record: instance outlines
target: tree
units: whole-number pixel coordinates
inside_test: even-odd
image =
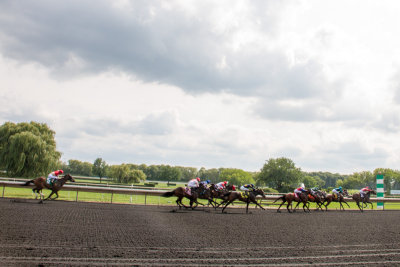
[[[27,123],[25,122],[16,124],[11,122],[5,122],[0,128],[0,168],[5,170],[8,176],[14,177],[18,176],[23,177],[28,177],[44,175],[56,169],[60,164],[61,153],[56,150],[55,132],[50,129],[47,124],[34,122]]]
[[[229,181],[230,184],[233,184],[239,186],[245,184],[254,184],[255,182],[253,178],[251,173],[245,171],[240,169],[232,169],[228,168],[230,169],[222,169],[220,173],[220,175],[221,179]]]
[[[217,169],[215,168],[210,169],[206,169],[203,167],[198,171],[197,176],[201,178],[201,180],[209,180],[213,183],[215,183],[220,182],[221,178],[220,179],[220,174],[222,170],[222,168]]]
[[[317,176],[314,177],[306,175],[305,176],[303,179],[303,182],[306,188],[318,187],[321,188],[325,185],[325,183],[322,179]]]
[[[120,165],[114,165],[110,166],[107,170],[108,174],[108,177],[119,183],[137,183],[146,179],[146,176],[143,171],[139,170],[131,169],[130,168],[129,164],[122,164]]]
[[[257,178],[260,183],[264,183],[270,187],[277,189],[280,192],[287,191],[291,190],[298,185],[299,181],[301,181],[303,177],[303,174],[300,169],[296,167],[293,161],[287,158],[282,157],[275,159],[269,159],[267,163],[264,164],[262,169]]]
[[[102,180],[102,179],[106,174],[106,170],[107,166],[106,162],[101,158],[98,158],[94,161],[93,166],[93,174],[97,175],[100,179],[100,184]]]
[[[70,170],[72,174],[79,175],[88,176],[92,176],[93,164],[88,162],[84,162],[77,160],[70,160],[68,161]]]

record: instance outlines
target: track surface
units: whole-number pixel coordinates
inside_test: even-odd
[[[163,207],[50,201],[42,205],[32,200],[21,200],[0,199],[0,266],[57,266],[61,265],[76,266],[131,266],[135,265],[168,266],[212,265],[223,266],[255,265],[270,266],[323,265],[341,266],[352,265],[391,266],[400,265],[400,213],[395,211],[369,211],[362,213],[358,211],[336,211],[288,214],[286,211],[279,214],[274,210],[251,209],[252,214],[245,214],[244,209],[228,209],[228,215],[209,209],[172,211],[176,208]]]

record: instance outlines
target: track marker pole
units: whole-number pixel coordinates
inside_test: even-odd
[[[380,171],[377,175],[376,179],[377,189],[377,196],[378,200],[377,205],[377,209],[385,210],[384,209],[384,202],[382,201],[384,197],[384,176],[383,176]]]

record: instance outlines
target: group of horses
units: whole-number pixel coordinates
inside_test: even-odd
[[[323,210],[323,207],[325,207],[325,212],[331,202],[338,202],[340,206],[339,205],[339,210],[344,210],[344,203],[350,208],[344,197],[350,197],[347,190],[343,190],[343,194],[328,194],[323,191],[316,191],[314,192],[309,189],[305,192],[298,194],[290,193],[282,196],[275,200],[274,203],[279,200],[283,201],[282,202],[277,211],[280,212],[281,206],[287,203],[287,207],[288,212],[296,211],[295,210],[302,202],[303,206],[303,210],[308,212],[310,211],[309,207],[311,202],[316,203],[317,209]],[[376,194],[376,191],[372,190],[373,191],[368,192],[363,196],[359,193],[354,193],[351,197],[356,203],[361,212],[370,204],[373,209],[373,205],[370,199],[371,193]],[[294,201],[297,203],[294,209],[292,205]]]
[[[254,203],[254,204],[262,209],[265,209],[257,202],[256,197],[259,195],[265,198],[265,194],[262,189],[256,188],[253,190],[245,192],[239,192],[234,190],[234,186],[229,185],[222,189],[218,189],[214,183],[209,186],[205,186],[204,184],[200,184],[199,188],[194,188],[190,189],[183,187],[178,187],[172,191],[166,192],[161,196],[166,197],[176,196],[177,198],[176,202],[180,210],[182,207],[194,209],[199,205],[205,206],[199,202],[198,203],[198,199],[203,199],[208,200],[208,204],[216,209],[221,206],[222,207],[222,212],[224,212],[227,206],[238,200],[246,203],[246,213],[248,213],[248,208],[250,203]],[[181,202],[185,198],[189,199],[190,203],[190,206],[186,206]]]
[[[263,190],[259,188],[255,188],[245,192],[241,192],[235,191],[234,185],[229,185],[225,188],[219,190],[214,183],[209,186],[202,184],[197,188],[190,189],[183,187],[179,187],[162,195],[164,197],[177,196],[176,202],[179,208],[189,208],[194,209],[199,205],[206,206],[197,200],[202,199],[208,200],[208,204],[216,209],[221,206],[223,213],[227,206],[231,205],[234,201],[241,201],[246,203],[246,213],[248,213],[249,204],[252,203],[264,210],[264,208],[257,202],[256,197],[259,195],[265,198],[265,194]],[[314,192],[309,189],[305,192],[298,194],[290,193],[282,195],[273,202],[282,201],[277,211],[280,212],[281,207],[286,203],[288,212],[296,211],[297,207],[302,203],[304,212],[310,212],[309,206],[311,202],[316,203],[318,209],[323,210],[323,206],[327,210],[328,205],[332,202],[338,202],[340,205],[340,210],[344,210],[343,202],[350,208],[344,197],[350,197],[346,189],[343,194],[335,195],[331,194],[327,194],[323,191],[318,191]],[[40,196],[40,203],[46,200],[59,198],[58,192],[67,181],[76,182],[69,173],[54,181],[51,185],[46,182],[46,178],[41,177],[28,181],[22,185],[26,186],[32,183],[36,186],[32,190],[36,197]],[[358,208],[362,211],[370,204],[373,209],[373,205],[370,199],[370,194],[377,194],[374,190],[367,192],[363,198],[359,192],[352,195],[352,199],[356,202]],[[50,189],[52,193],[45,199],[41,189],[45,188]],[[189,199],[190,206],[184,205],[182,201],[185,198]],[[295,207],[293,209],[293,203],[297,203]],[[55,194],[55,198],[50,198]]]
[[[165,193],[161,196],[166,197],[176,196],[177,198],[176,202],[180,210],[182,207],[195,209],[199,204],[205,206],[197,200],[200,199],[204,199],[208,200],[208,204],[214,207],[215,209],[222,205],[222,212],[224,212],[226,207],[236,200],[238,200],[246,203],[246,213],[248,213],[248,208],[250,203],[253,203],[262,209],[265,209],[257,202],[256,197],[259,195],[265,198],[265,194],[263,190],[258,188],[245,192],[232,191],[233,186],[229,186],[221,190],[217,189],[213,183],[208,188],[202,184],[197,188],[191,189],[191,193],[186,187],[179,187],[172,191]],[[345,197],[350,197],[346,189],[342,194],[335,195],[333,194],[328,194],[323,191],[312,191],[309,189],[304,192],[299,194],[291,193],[285,194],[278,198],[273,202],[282,201],[278,208],[277,212],[281,212],[280,210],[283,204],[287,203],[286,207],[289,213],[296,211],[296,210],[302,202],[304,212],[310,212],[310,202],[316,203],[317,207],[317,210],[323,210],[327,211],[327,208],[331,202],[338,202],[340,206],[339,209],[344,210],[344,203],[350,208],[349,204],[346,202]],[[376,194],[376,193],[373,189],[371,192],[367,192],[363,197],[360,193],[354,193],[351,197],[356,203],[361,212],[370,204],[373,209],[373,205],[370,198],[371,193]],[[189,199],[190,203],[190,206],[186,206],[181,201],[185,198]],[[293,203],[297,203],[295,207],[293,209]]]

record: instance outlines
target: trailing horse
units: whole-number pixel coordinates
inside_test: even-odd
[[[364,198],[362,198],[360,193],[355,193],[352,195],[352,199],[355,201],[361,212],[363,212],[364,207],[364,203],[366,208],[368,204],[371,204],[372,209],[373,209],[373,205],[371,201],[370,200],[370,194],[376,194],[376,191],[374,190],[371,191],[368,191],[364,196]],[[360,203],[361,201],[361,205],[360,207]]]
[[[180,210],[182,207],[194,209],[198,206],[198,204],[205,206],[203,204],[198,202],[197,200],[199,195],[196,189],[191,189],[191,193],[189,195],[189,193],[185,187],[179,187],[173,190],[174,191],[167,192],[161,195],[163,197],[167,197],[176,196],[177,198],[176,202]],[[190,207],[187,206],[182,203],[183,198],[188,198],[190,201]],[[193,203],[196,203],[196,206],[193,206]]]
[[[75,182],[75,181],[70,174],[65,174],[64,177],[55,180],[52,185],[51,185],[46,182],[46,178],[42,177],[39,177],[35,179],[26,182],[23,186],[27,186],[31,183],[32,183],[36,186],[32,189],[33,193],[35,193],[36,197],[35,199],[37,199],[37,193],[40,194],[40,202],[38,203],[43,203],[44,200],[48,200],[49,199],[54,200],[58,198],[59,197],[58,192],[64,185],[67,181]],[[48,197],[44,199],[43,200],[44,197],[41,190],[45,188],[49,189],[52,191]],[[52,199],[50,197],[54,194],[56,194],[56,197]]]
[[[226,207],[233,202],[233,201],[238,200],[242,201],[246,203],[246,213],[248,213],[248,208],[250,203],[254,203],[257,206],[264,210],[264,209],[258,202],[257,204],[256,197],[258,195],[260,195],[265,198],[265,194],[263,190],[258,188],[251,191],[243,192],[239,192],[233,191],[226,194],[225,196],[226,200],[221,204],[227,203],[226,204],[222,210],[222,214],[223,213]]]

